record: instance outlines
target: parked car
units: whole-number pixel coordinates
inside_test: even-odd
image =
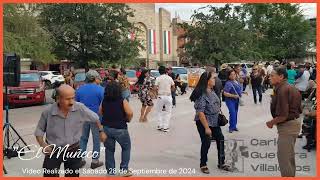
[[[20,78],[20,83],[19,87],[8,87],[8,100],[9,106],[19,106],[24,105],[39,104],[43,104],[46,102],[45,91],[45,84],[41,79],[38,71],[33,71],[29,70],[31,71],[21,71]]]
[[[195,87],[197,84],[199,80],[201,75],[202,75],[202,73],[206,71],[205,69],[197,67],[190,67],[192,68],[188,68],[188,77],[189,87]]]
[[[78,89],[81,85],[85,84],[86,75],[84,70],[80,70],[76,72],[75,71],[74,84],[74,89]]]
[[[57,80],[59,83],[63,83],[65,80],[65,78],[57,71],[39,71],[39,74],[42,79],[45,83],[46,88],[48,89],[52,88],[52,86]]]
[[[158,70],[150,70],[150,73],[151,77],[155,78],[155,79],[160,76],[160,74]]]
[[[160,76],[160,74],[158,70],[151,69],[150,72],[150,77],[153,84],[155,83],[156,78]]]
[[[136,71],[134,70],[126,70],[126,75],[129,81],[130,85],[130,89],[131,93],[135,93],[138,92],[139,89],[137,85],[136,87],[136,81],[137,83],[138,79],[136,76]]]
[[[175,75],[179,74],[180,76],[180,78],[183,83],[185,83],[189,84],[188,79],[188,70],[184,67],[172,67],[172,71]]]

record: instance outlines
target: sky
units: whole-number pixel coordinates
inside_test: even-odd
[[[190,18],[194,11],[195,10],[199,8],[203,7],[207,5],[213,5],[218,7],[222,7],[226,4],[224,3],[156,3],[156,12],[161,7],[171,12],[171,18],[174,18],[176,13],[179,15],[182,20],[188,21],[192,20]],[[301,5],[301,7],[306,18],[315,18],[316,16],[316,3],[300,3]],[[238,5],[240,4],[235,4]]]

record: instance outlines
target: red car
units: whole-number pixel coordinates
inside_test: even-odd
[[[38,72],[39,71],[33,71],[29,70],[31,71],[22,71],[20,77],[20,86],[18,87],[8,87],[8,101],[10,106],[38,104],[43,104],[46,102],[45,91],[45,85],[43,81],[42,81]]]

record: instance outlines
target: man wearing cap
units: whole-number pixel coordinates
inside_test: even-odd
[[[100,105],[103,100],[104,94],[104,89],[100,84],[102,80],[98,72],[94,70],[89,70],[86,74],[86,84],[79,87],[76,92],[76,96],[75,98],[77,102],[82,102],[85,106],[98,115]],[[91,122],[85,122],[83,126],[82,135],[80,141],[80,147],[83,152],[86,151],[89,135],[91,129],[93,141],[93,152],[97,152],[97,156],[92,158],[91,168],[94,169],[103,165],[103,163],[99,161],[100,150],[99,131],[99,130],[95,124]],[[82,167],[86,164],[85,160],[81,160],[81,167]]]
[[[222,85],[222,87],[224,87],[226,82],[228,81],[228,69],[227,71],[228,65],[226,64],[222,64],[220,68],[221,68],[221,70],[218,75],[218,77],[221,81]],[[226,100],[225,99],[224,95],[223,94],[222,92],[222,101]]]
[[[81,159],[81,156],[85,156],[90,154],[80,154],[79,147],[80,149],[79,143],[84,122],[92,122],[98,129],[101,141],[104,142],[107,137],[103,130],[103,127],[100,122],[98,115],[79,102],[74,102],[75,92],[71,86],[63,84],[57,90],[57,101],[46,109],[42,113],[34,134],[45,156],[43,167],[44,177],[59,177],[60,164],[64,162],[65,174],[66,177],[79,177],[79,171]],[[65,155],[67,154],[73,154],[71,155]]]

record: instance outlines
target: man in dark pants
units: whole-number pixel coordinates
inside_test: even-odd
[[[258,67],[256,66],[254,66],[252,70],[252,72],[250,76],[252,88],[253,91],[254,103],[257,104],[257,98],[256,96],[258,91],[259,98],[259,102],[261,105],[262,101],[262,84],[261,86],[263,79],[263,78],[259,72],[258,71]]]
[[[228,65],[226,64],[222,64],[220,68],[221,68],[221,72],[220,70],[218,77],[221,81],[222,85],[222,90],[225,84],[228,80],[228,69],[227,71]],[[224,97],[225,98],[222,92],[222,101],[224,101]]]
[[[278,150],[277,154],[281,175],[283,177],[294,177],[296,172],[295,157],[295,143],[301,128],[301,123],[299,117],[302,112],[301,105],[301,96],[298,90],[294,87],[288,84],[287,79],[287,73],[286,69],[282,68],[277,68],[271,72],[271,85],[275,86],[274,93],[272,96],[271,107],[271,112],[273,119],[267,122],[266,124],[268,128],[273,128],[274,124],[277,126],[278,134]]]
[[[99,128],[100,141],[104,142],[107,137],[99,120],[99,116],[81,103],[74,102],[75,92],[71,86],[67,85],[61,85],[57,90],[57,102],[48,107],[42,114],[35,131],[36,140],[43,149],[43,153],[46,155],[43,163],[44,173],[44,177],[59,177],[59,171],[61,163],[64,163],[66,177],[79,177],[79,171],[81,160],[81,154],[80,157],[65,157],[63,153],[75,153],[79,154],[80,150],[80,139],[84,122],[95,122]],[[44,141],[44,136],[46,133],[46,138]]]

